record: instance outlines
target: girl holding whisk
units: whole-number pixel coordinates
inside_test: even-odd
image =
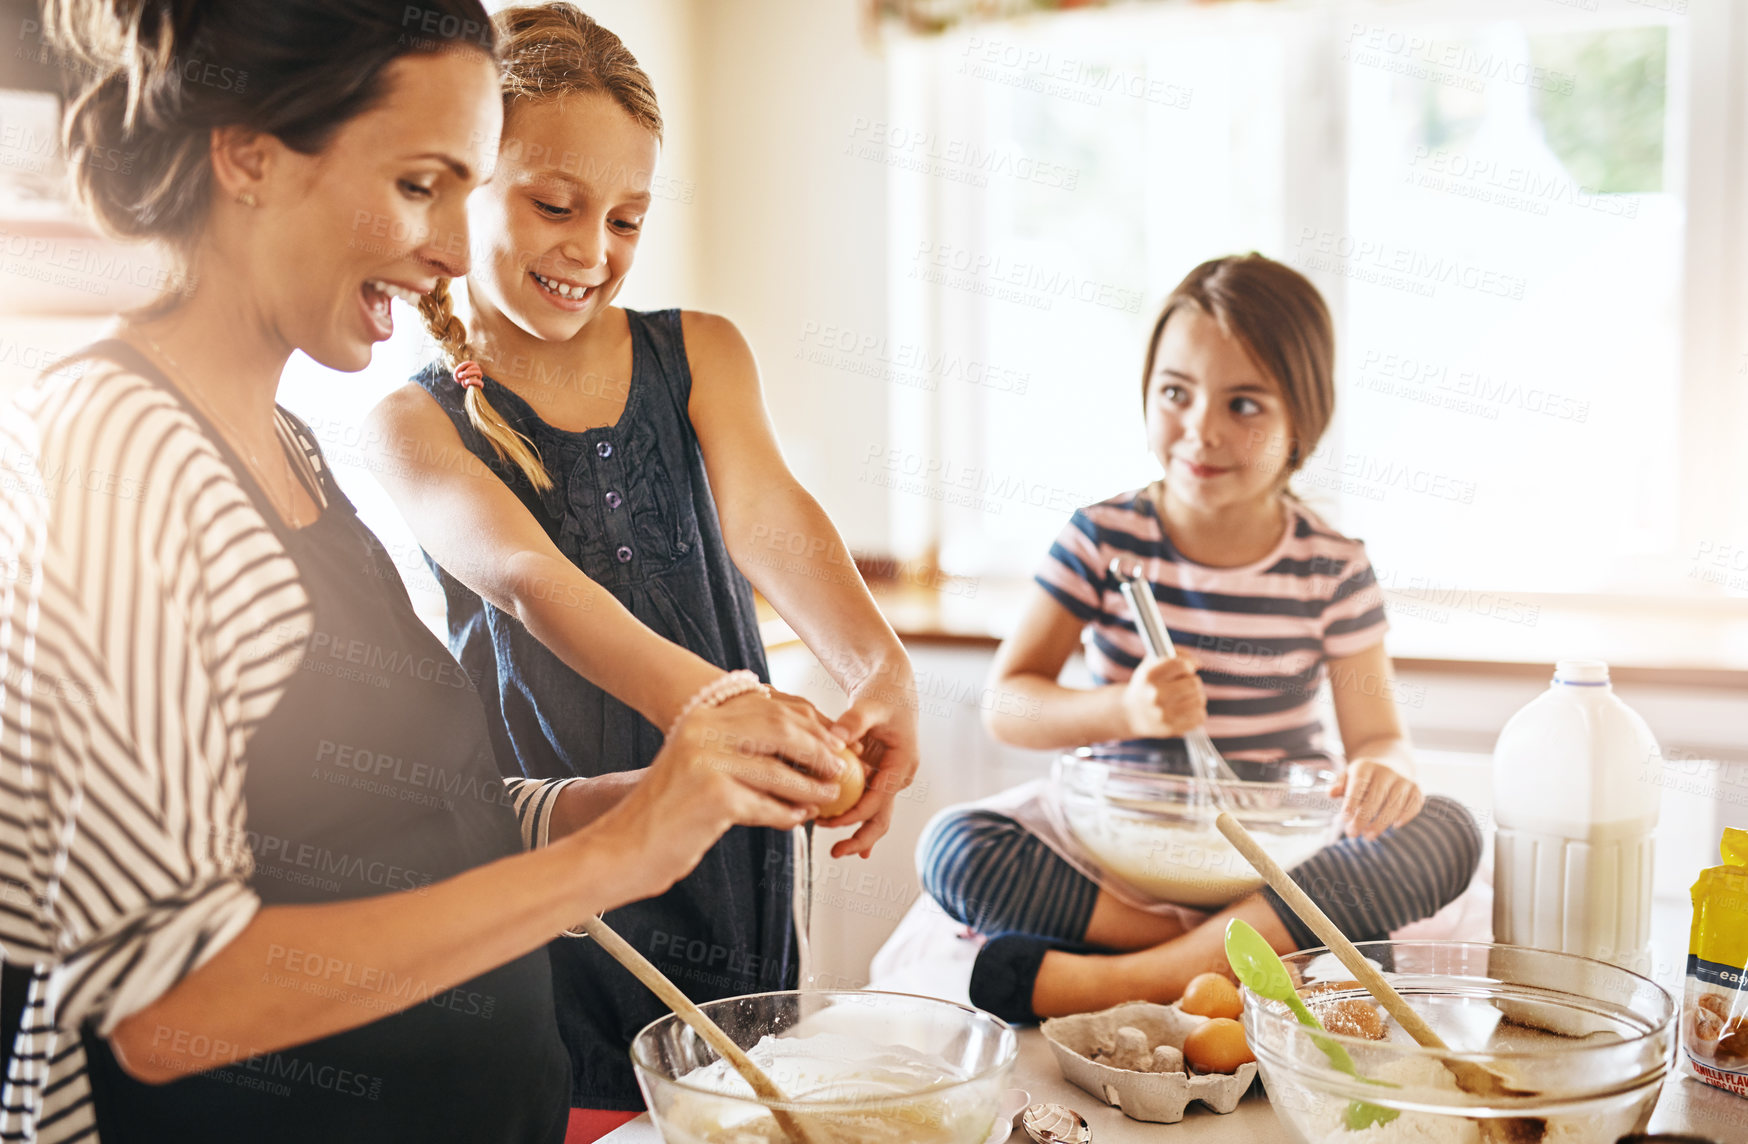
[[[1152,484],[1077,511],[1052,547],[1020,625],[997,654],[991,686],[1025,702],[996,704],[985,720],[994,737],[1020,747],[1055,749],[1116,741],[1132,745],[1171,772],[1190,773],[1182,737],[1202,726],[1241,779],[1269,782],[1295,764],[1327,762],[1341,806],[1342,837],[1290,870],[1294,878],[1354,941],[1376,939],[1439,910],[1467,887],[1481,855],[1481,833],[1461,803],[1421,792],[1394,699],[1382,597],[1362,542],[1339,535],[1288,491],[1288,480],[1315,448],[1332,415],[1334,340],[1328,309],[1312,285],[1295,270],[1255,254],[1204,262],[1173,291],[1155,324],[1143,379],[1147,440],[1166,472]],[[928,825],[917,854],[925,888],[948,913],[986,936],[972,975],[972,1000],[1013,1021],[1091,1010],[1135,999],[1171,1002],[1199,972],[1227,972],[1222,943],[1227,921],[1242,917],[1282,952],[1321,944],[1269,888],[1213,913],[1159,900],[1091,859],[1062,826],[1036,784],[978,805],[948,809]],[[1157,600],[1178,657],[1148,657],[1118,575],[1138,567]],[[1078,690],[1056,682],[1067,659],[1083,641],[1096,687]],[[1330,751],[1315,700],[1328,681],[1346,765]]]

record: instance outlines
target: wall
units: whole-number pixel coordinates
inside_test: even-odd
[[[887,546],[886,493],[859,481],[845,454],[852,442],[885,437],[887,385],[799,360],[805,333],[832,325],[876,336],[886,333],[887,169],[844,154],[856,123],[884,118],[887,94],[884,62],[859,34],[856,3],[843,0],[694,0],[692,6],[699,137],[699,293],[701,304],[736,321],[758,354],[768,402],[786,455],[802,481],[816,495],[853,548],[884,552]]]

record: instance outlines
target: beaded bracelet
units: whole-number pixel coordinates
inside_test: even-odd
[[[707,684],[691,697],[668,727],[665,737],[671,739],[685,719],[698,709],[714,707],[740,695],[756,691],[763,691],[766,687],[754,672],[744,669],[729,672]]]

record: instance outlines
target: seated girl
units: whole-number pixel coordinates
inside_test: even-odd
[[[1267,780],[1308,762],[1335,770],[1343,837],[1290,870],[1295,881],[1356,941],[1376,939],[1439,910],[1467,887],[1482,852],[1481,833],[1460,803],[1419,790],[1406,734],[1395,707],[1382,597],[1362,543],[1336,532],[1288,491],[1288,480],[1314,450],[1334,411],[1333,329],[1326,305],[1303,275],[1257,254],[1203,263],[1173,291],[1155,325],[1142,383],[1148,445],[1166,471],[1159,480],[1076,512],[1052,547],[1021,623],[997,653],[992,686],[1028,702],[994,705],[986,718],[991,734],[1012,745],[1049,750],[1117,740],[1159,752],[1170,770],[1187,771],[1182,735],[1203,726],[1242,779]],[[971,986],[974,1003],[1015,1021],[1104,1008],[1130,999],[1171,1002],[1202,971],[1228,972],[1222,941],[1227,920],[1242,917],[1282,952],[1322,944],[1268,887],[1213,913],[1161,901],[1094,862],[1053,813],[1039,783],[975,805],[948,809],[928,825],[918,850],[923,886],[949,914],[991,938],[978,953]],[[1110,565],[1141,565],[1180,655],[1164,660],[1148,657]],[[1067,659],[1083,642],[1096,687],[1074,690],[1056,682]],[[1315,701],[1328,681],[1346,765],[1329,751]]]

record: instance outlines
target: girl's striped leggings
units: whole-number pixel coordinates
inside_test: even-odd
[[[926,834],[918,850],[923,886],[948,914],[982,934],[1017,932],[1072,942],[1084,940],[1099,887],[1012,818],[995,812],[970,808],[941,815]],[[1374,840],[1347,837],[1321,850],[1288,872],[1293,879],[1353,941],[1382,940],[1392,931],[1433,914],[1465,891],[1482,854],[1482,835],[1471,813],[1460,803],[1442,795],[1430,795],[1420,815]],[[1261,890],[1301,949],[1322,945],[1270,887]]]

